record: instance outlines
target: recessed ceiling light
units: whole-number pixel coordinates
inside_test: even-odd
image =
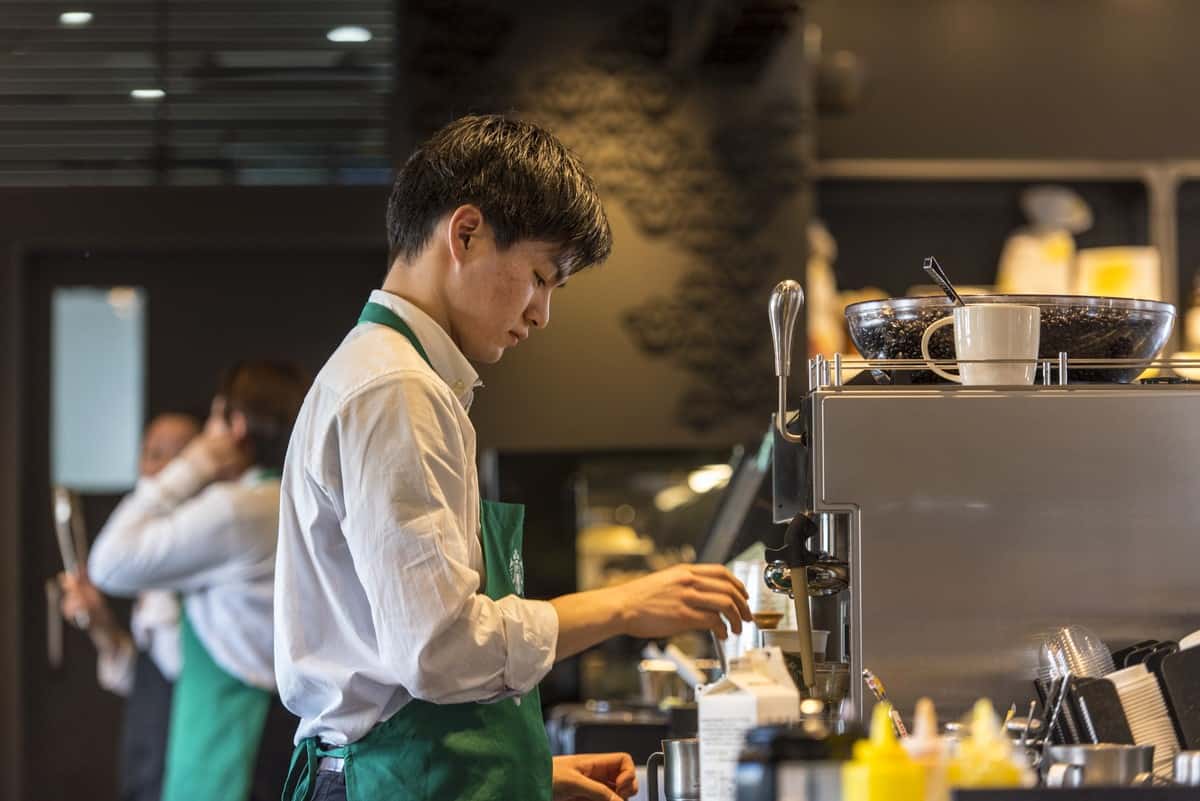
[[[138,100],[157,100],[161,99],[166,95],[162,89],[152,88],[150,89],[135,89],[130,92],[131,97]]]
[[[358,43],[367,42],[372,39],[372,35],[370,31],[365,28],[357,26],[342,26],[330,30],[327,34],[327,39],[332,42],[339,43]]]
[[[71,11],[60,14],[59,21],[61,25],[69,27],[80,27],[88,25],[93,19],[93,13],[84,11]]]

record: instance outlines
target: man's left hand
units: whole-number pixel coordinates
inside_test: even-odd
[[[586,754],[554,757],[553,762],[553,801],[622,801],[637,793],[637,784],[634,765],[629,753],[609,753],[605,754]]]

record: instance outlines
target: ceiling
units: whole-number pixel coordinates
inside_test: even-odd
[[[384,183],[389,180],[388,107],[392,90],[396,25],[395,0],[290,0],[286,3],[255,0],[73,0],[0,0],[0,185],[147,185]],[[370,42],[335,43],[326,38],[329,30],[350,24],[370,31]],[[93,20],[82,27],[66,27],[58,18],[63,11],[91,11]],[[139,100],[130,96],[134,89],[163,89],[162,100]]]

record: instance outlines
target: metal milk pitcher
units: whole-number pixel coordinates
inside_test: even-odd
[[[664,793],[666,801],[700,801],[700,777],[699,744],[698,738],[662,739],[662,750],[651,755],[647,762],[648,800],[655,801],[659,798],[658,768],[662,765],[664,777]]]

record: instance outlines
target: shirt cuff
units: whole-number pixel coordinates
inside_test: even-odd
[[[154,477],[144,481],[145,490],[153,493],[158,501],[168,506],[173,507],[192,497],[214,480],[218,472],[218,464],[202,441],[196,441],[189,446]]]
[[[135,665],[135,650],[130,639],[122,637],[115,647],[99,651],[97,661],[97,681],[103,689],[122,696],[128,696],[133,689]]]
[[[559,626],[557,613],[550,602],[526,600],[513,595],[500,599],[497,603],[502,615],[507,647],[507,659],[504,678],[505,685],[520,696],[532,691],[553,666],[555,660]]]

